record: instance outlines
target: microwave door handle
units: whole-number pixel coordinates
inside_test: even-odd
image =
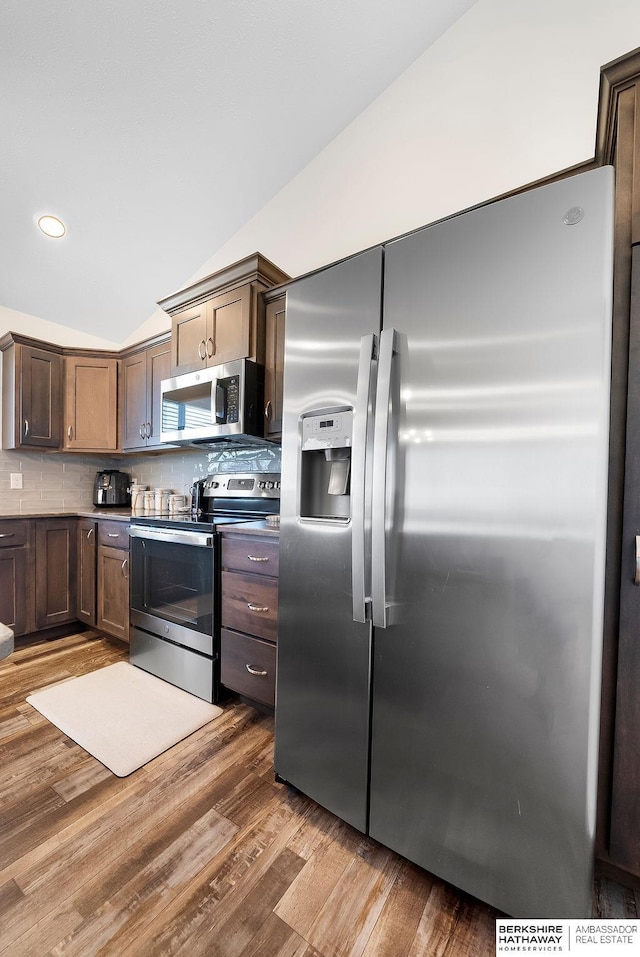
[[[218,382],[216,382],[213,392],[214,404],[214,420],[215,424],[225,423],[226,419],[226,389]]]
[[[352,559],[352,577],[353,621],[363,622],[367,621],[367,613],[371,600],[367,594],[368,582],[366,559],[370,524],[368,517],[366,497],[366,470],[368,447],[370,436],[370,416],[375,365],[376,341],[374,334],[368,334],[361,337],[356,395],[353,423],[353,435],[351,455]]]

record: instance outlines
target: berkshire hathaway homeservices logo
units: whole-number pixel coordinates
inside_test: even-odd
[[[617,920],[605,919],[565,920],[518,920],[506,918],[496,921],[496,954],[569,954],[573,957],[631,957],[640,954],[640,921],[635,918]]]
[[[496,923],[496,954],[569,954],[575,957],[631,957],[640,953],[640,920],[635,919],[534,920],[498,919]]]

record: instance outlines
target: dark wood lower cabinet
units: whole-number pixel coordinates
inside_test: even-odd
[[[79,620],[90,626],[94,626],[96,622],[96,586],[97,564],[97,521],[80,519],[78,523],[77,532],[77,602],[76,615]]]
[[[279,542],[278,537],[263,537],[237,531],[223,534],[222,546],[221,601],[221,681],[224,686],[242,695],[273,708],[275,703],[276,648],[278,628],[278,588]]]
[[[0,553],[0,621],[14,631],[14,636],[24,634],[28,629],[27,583],[28,569],[30,554],[26,548],[1,548]]]
[[[97,604],[96,627],[101,631],[125,641],[129,641],[129,550],[102,545],[98,545]]]
[[[77,518],[41,519],[36,520],[35,539],[35,629],[49,628],[75,620],[76,616],[76,542]]]

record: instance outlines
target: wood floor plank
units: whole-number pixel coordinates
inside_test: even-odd
[[[201,932],[187,939],[177,954],[186,957],[239,957],[261,931],[275,905],[305,862],[285,847],[258,880],[244,899],[243,907],[234,909],[225,920],[216,920],[215,928],[210,926],[205,933]]]
[[[331,839],[321,842],[309,859],[307,864],[275,909],[276,914],[307,940],[310,930],[345,871],[356,855],[366,844],[366,839],[343,822],[337,822],[336,827],[332,830]],[[296,847],[295,841],[288,846]]]
[[[111,777],[111,771],[94,758],[87,756],[86,760],[74,771],[52,785],[53,790],[61,796],[66,803],[90,790],[98,783],[105,781]]]
[[[82,921],[82,917],[69,906],[68,902],[61,902],[60,907],[46,920],[37,920],[32,922],[22,935],[10,941],[5,941],[4,931],[0,938],[0,957],[43,957],[50,952],[51,945],[72,932]]]
[[[304,937],[317,948],[321,948],[336,957],[360,957],[372,932],[395,880],[401,864],[400,858],[388,849],[372,842],[361,855],[356,853],[342,874],[316,919]]]
[[[414,942],[426,903],[434,883],[434,877],[405,860],[400,866],[393,885],[362,953],[364,957],[408,957]]]
[[[299,814],[295,807],[291,807],[274,800],[273,805],[265,808],[263,816],[248,830],[239,831],[234,840],[222,853],[215,856],[203,870],[199,880],[176,897],[155,927],[149,929],[144,936],[135,940],[121,957],[152,957],[177,954],[186,942],[209,936],[235,912],[247,914],[245,902],[252,889],[284,849],[290,836],[299,825]]]
[[[448,949],[457,920],[460,903],[460,895],[448,885],[435,880],[428,898],[411,948],[409,952],[409,957],[423,957],[427,954],[431,957],[445,957],[445,955],[454,954],[455,950]]]
[[[82,957],[96,951],[121,955],[126,940],[135,937],[137,925],[148,923],[161,913],[168,900],[174,896],[175,890],[187,885],[199,872],[206,861],[229,842],[237,827],[212,810],[183,833],[167,848],[138,871],[65,939],[52,948],[52,953],[59,957],[71,955]]]

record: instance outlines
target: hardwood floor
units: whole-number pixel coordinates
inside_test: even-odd
[[[445,884],[349,827],[298,793],[273,781],[271,718],[236,700],[225,703],[223,715],[125,779],[117,778],[24,702],[27,695],[41,687],[127,658],[127,647],[90,632],[22,648],[0,664],[0,954],[18,956],[103,954],[132,957],[175,955],[218,957],[479,957],[495,954],[494,911]],[[601,878],[594,892],[596,917],[638,916],[640,902],[635,893]]]

